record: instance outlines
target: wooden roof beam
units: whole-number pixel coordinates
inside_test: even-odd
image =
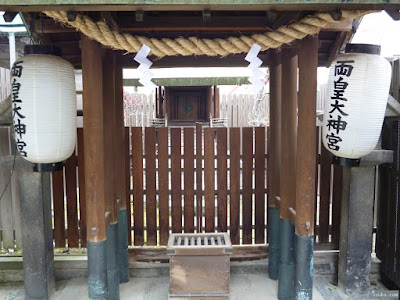
[[[248,81],[248,77],[195,77],[191,78],[153,78],[152,81],[158,86],[202,86],[223,85],[233,85],[252,84]],[[123,86],[142,86],[138,79],[123,79]]]
[[[172,18],[166,17],[146,17],[143,22],[135,22],[132,15],[132,23],[126,21],[120,22],[120,32],[140,32],[144,33],[153,31],[170,32],[189,32],[191,31],[196,32],[203,31],[208,32],[213,31],[218,32],[222,31],[227,32],[264,32],[270,30],[267,16],[256,17],[252,16],[224,17],[215,17],[205,24],[201,18],[196,19],[191,17],[176,17]],[[50,19],[34,20],[34,30],[38,33],[61,33],[76,32],[76,29],[70,27],[56,22]],[[338,24],[333,24],[326,28],[321,31],[352,31],[353,25],[353,21],[349,20]],[[272,28],[276,29],[281,26],[285,25],[289,22],[279,18]],[[284,15],[292,18],[295,14]]]
[[[249,64],[244,58],[246,54],[237,54],[235,55],[229,55],[223,58],[216,56],[215,57],[202,55],[203,56],[168,56],[155,60],[151,56],[150,59],[153,63],[152,67],[157,68],[189,67],[245,67]],[[132,53],[127,55],[119,55],[117,61],[123,68],[137,68],[138,64],[133,59]],[[268,66],[271,61],[270,56],[268,51],[257,56],[263,61],[263,67]]]
[[[189,6],[185,0],[160,0],[155,4],[142,0],[65,0],[61,6],[59,0],[26,0],[21,4],[22,1],[14,0],[3,0],[0,6],[0,10],[6,11],[37,12],[45,10],[86,11],[135,11],[139,10],[148,11],[175,11],[179,10],[184,11],[195,10],[200,11],[207,10],[244,11],[257,10],[261,11],[272,10],[295,10],[299,11],[312,10],[359,9],[389,9],[395,7],[396,3],[379,0],[354,0],[350,2],[343,2],[343,0],[311,0],[307,1],[299,0],[230,0],[223,1],[215,0],[192,0]]]

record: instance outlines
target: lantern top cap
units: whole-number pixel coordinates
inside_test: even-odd
[[[24,48],[24,53],[25,55],[32,54],[44,54],[57,56],[61,56],[61,49],[58,47],[46,45],[26,45]]]
[[[381,46],[380,45],[368,44],[347,44],[345,49],[345,53],[360,53],[367,54],[380,55],[381,50]]]

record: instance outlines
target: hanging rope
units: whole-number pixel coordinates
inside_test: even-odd
[[[333,20],[330,14],[325,12],[319,12],[313,15],[308,16],[298,21],[273,31],[245,36],[209,39],[192,37],[171,39],[165,38],[160,39],[154,38],[148,38],[141,36],[134,36],[128,33],[121,33],[110,28],[105,21],[94,22],[91,18],[85,15],[78,15],[74,21],[68,21],[67,14],[65,11],[44,11],[45,14],[55,20],[68,25],[80,31],[88,37],[104,45],[117,50],[124,50],[129,53],[137,53],[144,43],[152,49],[151,54],[159,57],[180,55],[185,56],[196,55],[219,56],[225,56],[231,54],[245,53],[249,51],[252,45],[256,43],[262,47],[262,51],[272,48],[275,49],[280,47],[284,44],[289,44],[295,40],[299,40],[309,35],[316,35],[322,28],[326,28],[335,23],[340,23],[350,19],[356,19],[372,11],[361,11],[357,10],[351,11],[343,10],[341,19],[338,21]]]

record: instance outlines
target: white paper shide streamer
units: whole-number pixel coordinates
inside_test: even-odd
[[[376,54],[356,53],[347,53],[338,57],[331,65],[325,103],[323,123],[323,130],[322,137],[324,146],[332,153],[336,156],[349,159],[358,159],[374,150],[379,139],[384,118],[387,103],[391,74],[391,67],[388,61]]]
[[[261,46],[257,44],[253,44],[253,45],[248,53],[244,59],[250,63],[247,68],[249,68],[251,72],[251,75],[248,80],[252,83],[255,94],[259,93],[260,90],[264,88],[264,83],[261,78],[265,77],[263,73],[259,68],[262,64],[263,63],[261,59],[257,57],[261,49]]]
[[[253,44],[253,45],[248,53],[244,59],[250,63],[247,68],[250,70],[251,74],[248,80],[252,83],[254,94],[255,94],[253,107],[249,117],[249,125],[254,126],[267,126],[267,117],[262,107],[262,103],[266,100],[266,96],[267,96],[264,92],[265,83],[263,80],[265,76],[263,72],[259,69],[262,64],[263,63],[261,59],[257,57],[261,49],[261,46],[257,44]]]
[[[70,63],[59,57],[51,55],[35,54],[29,54],[17,60],[11,69],[12,101],[13,117],[16,145],[22,157],[33,163],[55,163],[63,161],[70,157],[75,148],[76,138],[76,93],[74,69]]]
[[[151,50],[152,49],[148,46],[144,44],[134,58],[135,61],[139,63],[139,65],[138,69],[141,73],[141,77],[139,81],[146,89],[146,90],[150,91],[154,90],[157,86],[151,80],[153,76],[153,74],[149,69],[153,63],[147,58]]]

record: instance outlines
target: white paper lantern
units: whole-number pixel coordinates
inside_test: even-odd
[[[380,46],[372,45],[348,44],[346,48],[346,54],[340,56],[331,65],[326,93],[322,137],[324,146],[337,157],[356,160],[368,154],[374,150],[379,139],[386,108],[391,77],[391,67],[388,61],[379,56]]]
[[[69,62],[57,56],[41,54],[29,54],[15,61],[11,72],[12,98],[13,117],[16,145],[22,156],[32,163],[43,164],[48,164],[60,162],[70,157],[74,150],[76,141],[76,94],[74,68]]]

